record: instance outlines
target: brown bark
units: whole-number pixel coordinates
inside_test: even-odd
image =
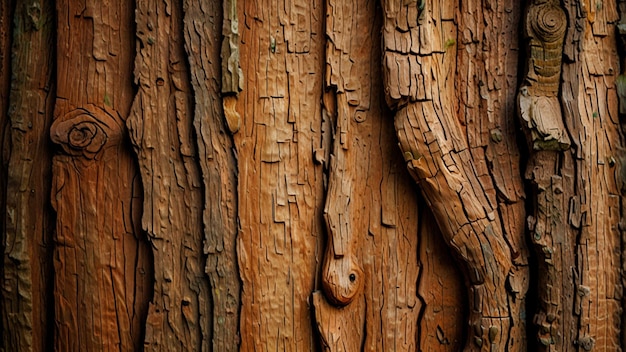
[[[542,0],[515,1],[359,0],[195,0],[153,1],[37,0],[0,2],[0,223],[3,259],[0,263],[0,351],[169,350],[484,351],[619,351],[624,345],[625,232],[623,227],[624,163],[620,115],[626,115],[626,51],[616,35],[626,38],[624,1]],[[518,142],[529,145],[523,159],[529,197],[525,198]],[[530,255],[537,271],[529,275]]]
[[[323,5],[318,1],[301,0],[289,2],[285,1],[237,1],[241,45],[240,50],[241,66],[245,79],[243,90],[236,99],[236,112],[241,118],[241,127],[234,136],[239,171],[238,196],[240,228],[238,237],[237,252],[242,283],[240,336],[242,351],[255,349],[288,351],[315,349],[315,343],[311,321],[309,297],[316,285],[316,278],[321,258],[323,187],[322,165],[315,164],[313,151],[319,149],[323,129],[320,104],[323,66]],[[233,118],[235,113],[226,111],[226,119]]]
[[[211,339],[211,301],[209,285],[204,269],[202,218],[203,198],[201,191],[202,182],[198,165],[196,145],[193,139],[193,117],[191,85],[188,79],[189,73],[183,45],[183,16],[181,3],[170,5],[164,2],[138,1],[135,13],[138,37],[135,64],[135,77],[139,90],[135,98],[127,124],[138,157],[144,189],[144,200],[142,226],[148,235],[154,260],[154,295],[150,304],[146,325],[145,348],[150,350],[169,351],[173,350],[188,351],[209,350]]]
[[[499,2],[483,8],[481,1],[457,3],[432,1],[414,2],[385,1],[383,32],[385,92],[388,103],[396,110],[395,125],[408,168],[432,209],[443,236],[459,258],[468,286],[469,320],[465,350],[525,350],[524,303],[528,278],[523,232],[523,193],[518,172],[518,161],[512,125],[509,118],[514,112],[511,100],[516,88],[509,78],[516,75],[515,47],[516,41],[513,29],[518,21],[515,2]]]
[[[620,232],[618,227],[621,203],[618,183],[622,181],[620,160],[616,156],[623,152],[624,140],[619,127],[616,81],[619,64],[616,50],[615,25],[618,18],[616,1],[593,3],[565,1],[564,6],[568,20],[564,49],[561,96],[565,126],[572,142],[572,149],[565,153],[560,171],[564,176],[564,193],[569,195],[568,224],[568,238],[574,240],[575,268],[572,275],[574,303],[573,310],[569,310],[567,320],[573,319],[574,323],[567,322],[567,326],[573,326],[577,329],[561,350],[620,350],[620,314],[623,285],[620,279]]]
[[[236,239],[238,228],[237,189],[237,162],[234,154],[232,138],[226,131],[222,102],[220,98],[220,49],[221,29],[219,25],[222,18],[220,2],[215,0],[190,0],[184,2],[185,10],[184,26],[185,36],[185,46],[190,66],[191,80],[194,96],[194,125],[198,147],[198,158],[202,172],[204,199],[203,223],[204,227],[204,254],[208,255],[205,270],[209,277],[212,295],[213,310],[212,327],[213,351],[237,351],[239,344],[239,313],[241,284],[239,280],[236,249]]]
[[[53,141],[61,146],[60,151],[53,159],[52,204],[57,213],[54,257],[55,351],[115,350],[137,350],[142,344],[145,315],[151,293],[149,285],[152,277],[149,253],[139,229],[141,187],[130,149],[125,125],[132,99],[133,5],[124,1],[110,1],[106,7],[96,1],[87,1],[83,4],[73,1],[57,1],[57,96],[53,122],[50,133]]]
[[[326,297],[334,306],[327,303],[317,294],[314,299],[316,318],[323,346],[329,351],[354,350],[382,351],[389,350],[410,351],[418,349],[421,334],[428,335],[428,327],[420,318],[425,302],[437,306],[430,287],[422,286],[421,272],[418,260],[418,232],[422,241],[429,241],[438,230],[428,225],[432,220],[424,216],[424,227],[418,229],[421,212],[410,181],[395,146],[396,141],[391,124],[387,123],[391,113],[381,105],[380,25],[379,6],[375,2],[358,1],[352,2],[326,1],[326,30],[328,41],[326,52],[326,93],[323,101],[325,116],[331,117],[334,125],[325,213],[329,237],[325,254],[322,281]],[[440,324],[455,339],[447,321]],[[438,342],[444,349],[450,347]]]
[[[2,349],[6,351],[44,351],[49,343],[48,336],[49,311],[45,308],[51,305],[52,272],[51,237],[54,222],[50,207],[51,145],[48,132],[52,121],[54,92],[53,71],[53,38],[55,25],[53,4],[48,1],[17,4],[14,15],[13,42],[11,50],[3,51],[8,58],[12,52],[11,69],[16,73],[11,81],[10,100],[8,108],[9,125],[7,150],[9,154],[6,182],[6,200],[3,216],[3,228],[4,260],[2,280],[2,325],[6,327],[3,331]],[[8,69],[8,62],[3,61],[1,73]],[[4,4],[2,12],[9,12],[10,5]],[[1,106],[5,110],[7,100],[3,99]]]

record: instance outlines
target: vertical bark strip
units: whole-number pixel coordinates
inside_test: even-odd
[[[0,2],[0,210],[2,214],[0,217],[4,218],[6,213],[7,177],[11,146],[11,142],[8,110],[10,90],[11,70],[11,58],[9,54],[11,49],[13,9],[13,1]],[[6,246],[5,235],[6,229],[5,220],[0,223],[0,252],[4,254]],[[10,328],[6,325],[4,317],[0,318],[0,331],[4,341],[8,340],[3,333]],[[0,315],[4,316],[6,309],[1,299],[0,302]],[[4,259],[0,263],[0,277],[4,277]],[[3,344],[0,348],[7,348]]]
[[[465,351],[495,350],[525,351],[525,296],[528,277],[523,232],[524,207],[521,198],[523,194],[518,169],[518,161],[510,118],[514,110],[515,78],[516,72],[515,51],[516,1],[495,2],[486,7],[481,1],[449,2],[429,1],[383,1],[383,50],[384,84],[387,103],[396,110],[395,125],[408,168],[432,209],[443,236],[456,253],[468,284],[469,321]],[[454,80],[459,80],[458,90]]]
[[[620,131],[616,82],[619,69],[619,63],[616,48],[616,24],[618,17],[616,0],[600,2],[592,1],[564,1],[564,7],[567,17],[567,32],[565,38],[561,92],[564,122],[572,144],[571,151],[565,153],[560,171],[564,174],[563,188],[569,205],[567,216],[569,238],[574,240],[575,266],[572,279],[574,292],[568,294],[574,296],[573,309],[564,314],[576,330],[562,350],[620,351],[621,318],[623,286],[620,276],[620,231],[617,225],[621,215],[620,184],[623,180],[621,155],[624,149],[624,138]]]
[[[3,331],[1,349],[5,351],[44,351],[47,347],[49,308],[52,302],[50,294],[52,286],[52,238],[53,220],[50,209],[51,145],[49,137],[49,130],[52,119],[54,93],[53,72],[53,39],[55,25],[53,4],[49,1],[20,2],[15,9],[13,33],[12,61],[11,65],[14,75],[11,84],[9,108],[10,142],[10,156],[8,161],[6,210],[3,214],[4,274],[2,278],[2,325],[6,327]],[[3,70],[7,69],[6,63],[2,63]]]
[[[52,204],[57,213],[54,256],[54,290],[55,328],[54,349],[58,351],[116,350],[123,351],[140,349],[143,337],[143,325],[150,295],[151,269],[148,250],[139,228],[141,187],[130,149],[125,123],[132,102],[133,4],[126,1],[109,1],[105,7],[100,1],[90,0],[83,2],[59,0],[57,4],[57,96],[53,122],[50,133],[53,141],[60,145],[59,152],[53,159]]]
[[[8,110],[10,90],[11,72],[11,53],[13,15],[14,9],[14,1],[4,1],[0,3],[0,211],[5,211],[7,170],[10,151],[9,119]],[[4,254],[4,239],[0,243],[0,249]],[[3,261],[0,261],[0,275],[2,275],[3,265]],[[0,222],[0,230],[4,235],[4,225]],[[3,327],[2,318],[0,320],[0,331]]]
[[[534,203],[533,214],[528,217],[530,237],[535,247],[535,253],[538,260],[538,286],[539,302],[533,321],[537,328],[537,338],[539,349],[543,351],[560,351],[567,350],[567,345],[575,339],[575,326],[571,318],[563,316],[566,310],[573,306],[573,284],[571,274],[567,269],[574,266],[574,244],[568,231],[568,219],[565,215],[570,205],[564,190],[564,181],[568,183],[568,173],[562,174],[559,165],[563,159],[562,151],[567,151],[570,146],[570,139],[564,125],[561,107],[558,96],[560,86],[563,43],[567,26],[566,15],[558,0],[552,1],[531,1],[526,11],[524,27],[528,42],[528,61],[525,75],[518,96],[518,106],[522,126],[525,132],[530,154],[525,177],[530,180],[533,187]]]
[[[330,157],[328,187],[324,214],[328,232],[322,279],[326,299],[336,306],[329,305],[317,295],[314,301],[317,324],[325,350],[412,351],[417,349],[418,319],[422,306],[417,290],[418,277],[420,272],[417,259],[418,207],[409,176],[402,168],[402,159],[396,152],[396,140],[392,125],[387,123],[389,111],[381,107],[380,25],[382,19],[375,15],[381,10],[376,2],[328,0],[326,4],[326,93],[323,100],[324,110],[335,122],[333,146]]]
[[[220,95],[220,71],[221,9],[221,0],[186,0],[184,4],[185,10],[184,24],[185,46],[190,65],[191,81],[195,99],[194,124],[198,149],[198,157],[202,172],[204,208],[203,214],[204,236],[204,254],[208,255],[205,270],[209,277],[212,295],[213,312],[212,323],[213,328],[212,341],[213,351],[237,351],[239,344],[239,317],[241,284],[237,265],[236,238],[238,230],[237,195],[237,162],[234,154],[232,137],[227,133]]]
[[[240,54],[242,70],[246,78],[245,87],[236,100],[236,112],[242,117],[241,128],[234,136],[239,169],[238,188],[240,229],[237,248],[242,285],[240,334],[242,352],[253,349],[278,351],[310,350],[315,348],[309,301],[318,274],[322,233],[321,211],[324,199],[322,166],[314,161],[314,151],[320,149],[322,126],[320,99],[322,90],[323,52],[324,37],[322,32],[323,6],[320,1],[300,0],[295,1],[273,0],[238,1],[238,18],[242,21],[239,26],[241,38]]]
[[[4,219],[6,212],[8,166],[11,149],[11,140],[8,110],[10,92],[11,70],[11,56],[12,28],[14,1],[4,1],[0,3],[0,209],[1,213],[0,217]],[[0,300],[0,329],[3,341],[7,341],[8,337],[6,337],[4,332],[10,329],[6,324],[4,316],[8,308],[5,308],[2,300]],[[0,253],[5,253],[6,244],[5,243],[6,231],[5,220],[0,223]],[[4,260],[0,260],[0,277],[4,278]],[[0,348],[7,348],[3,343]]]
[[[183,16],[181,3],[170,3],[159,1],[138,1],[135,16],[137,27],[137,55],[135,61],[135,80],[139,87],[127,123],[138,158],[144,189],[144,200],[142,226],[148,235],[154,259],[154,295],[150,304],[146,324],[145,349],[153,351],[209,351],[211,341],[211,305],[209,284],[204,272],[202,212],[203,208],[202,181],[197,161],[198,156],[193,130],[192,95],[183,37]]]

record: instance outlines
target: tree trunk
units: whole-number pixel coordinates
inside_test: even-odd
[[[0,198],[3,259],[0,263],[0,351],[90,350],[233,351],[267,350],[294,351],[618,351],[625,347],[623,286],[626,281],[624,182],[626,178],[622,119],[626,114],[626,2],[577,0],[478,1],[394,0],[183,0],[157,1],[32,0],[0,3]]]

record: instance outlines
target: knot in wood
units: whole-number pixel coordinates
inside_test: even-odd
[[[534,6],[530,9],[528,16],[532,32],[537,40],[544,42],[551,43],[562,41],[567,27],[567,20],[565,12],[558,5],[551,3],[547,3]]]
[[[325,266],[323,281],[323,286],[325,294],[328,300],[334,304],[340,306],[344,306],[352,302],[361,290],[363,279],[363,271],[355,261],[348,256],[344,256],[337,258],[333,257],[329,259],[327,255]]]
[[[578,343],[583,350],[587,351],[591,351],[593,348],[595,344],[595,340],[592,338],[588,336],[585,336],[578,340]]]
[[[121,136],[121,128],[119,123],[108,113],[96,107],[75,109],[56,119],[51,127],[51,138],[53,142],[61,145],[65,153],[74,156],[80,156],[93,160],[109,140],[113,139],[118,140]]]

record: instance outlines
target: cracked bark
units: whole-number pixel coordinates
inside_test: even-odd
[[[528,277],[526,262],[527,255],[523,237],[523,193],[518,173],[518,156],[516,151],[512,124],[509,118],[514,112],[509,101],[516,88],[510,78],[516,75],[515,37],[513,29],[518,21],[515,9],[516,2],[499,2],[484,8],[479,0],[462,3],[430,1],[417,2],[383,1],[383,66],[385,93],[388,104],[396,111],[395,126],[407,166],[431,208],[444,238],[458,257],[468,286],[469,313],[465,351],[500,349],[512,351],[525,350],[525,299]],[[452,83],[459,79],[461,91]]]
[[[239,328],[240,284],[237,264],[236,247],[236,239],[238,228],[237,189],[237,170],[232,138],[226,131],[222,102],[220,98],[220,52],[218,43],[221,39],[220,16],[222,5],[217,0],[189,0],[184,2],[185,14],[184,22],[185,46],[190,65],[191,81],[194,94],[194,125],[198,147],[198,158],[202,172],[202,179],[204,191],[203,209],[204,243],[203,253],[208,255],[205,270],[209,277],[212,295],[213,312],[212,323],[212,346],[214,351],[237,351],[239,344]]]
[[[240,328],[241,350],[261,349],[287,351],[316,349],[311,321],[309,297],[316,285],[322,238],[321,210],[324,204],[322,166],[315,163],[313,151],[320,148],[322,126],[320,101],[322,82],[323,36],[322,31],[323,7],[320,1],[299,0],[290,2],[281,0],[258,1],[236,1],[241,42],[239,48],[241,68],[245,77],[245,85],[239,95],[230,97],[235,109],[225,112],[227,120],[231,113],[237,113],[242,119],[238,132],[234,134],[238,171],[238,203],[240,226],[237,243],[237,252],[242,283]]]
[[[323,295],[319,292],[314,293],[315,318],[323,347],[327,351],[383,350],[410,351],[418,349],[420,317],[425,302],[436,304],[430,295],[430,288],[420,287],[424,297],[418,295],[419,276],[421,272],[417,256],[419,223],[421,212],[414,190],[395,147],[396,142],[392,125],[388,123],[390,112],[381,105],[380,27],[382,19],[373,15],[381,11],[377,2],[357,1],[346,2],[329,0],[326,4],[326,33],[327,37],[325,79],[326,92],[323,100],[324,116],[334,124],[330,154],[325,160],[329,175],[324,213],[328,236],[322,274]],[[425,240],[437,230],[425,226],[420,232]],[[447,323],[442,321],[442,325],[454,340],[454,333]]]
[[[8,2],[0,5],[3,18],[0,22],[2,37],[6,38],[11,31],[5,25],[13,13],[13,46],[9,49],[9,41],[0,49],[3,53],[0,74],[4,79],[10,70],[21,74],[14,75],[11,81],[10,97],[3,97],[0,107],[8,118],[7,139],[3,152],[8,154],[6,184],[7,203],[3,203],[3,246],[4,250],[1,303],[3,334],[1,351],[44,351],[49,344],[49,321],[50,311],[45,308],[52,305],[52,251],[51,238],[54,219],[50,211],[51,147],[49,132],[52,116],[54,94],[53,69],[54,53],[52,43],[55,25],[53,3],[46,1],[17,4],[14,15]]]
[[[52,203],[57,215],[54,256],[54,349],[59,351],[100,350],[138,350],[142,344],[144,319],[150,294],[151,270],[148,249],[139,228],[141,187],[132,155],[124,122],[129,113],[133,93],[131,84],[133,43],[132,24],[133,7],[122,1],[112,1],[106,8],[96,1],[87,1],[82,4],[70,1],[57,1],[57,96],[50,136],[61,148],[53,158]]]
[[[203,200],[201,171],[197,162],[198,156],[193,130],[193,104],[188,65],[184,49],[182,3],[169,4],[164,2],[138,1],[135,18],[137,25],[137,55],[135,61],[135,79],[139,89],[134,101],[127,123],[138,158],[144,189],[144,200],[142,226],[147,233],[151,245],[154,262],[154,295],[149,307],[144,345],[147,350],[162,351],[207,351],[211,349],[212,329],[212,308],[209,281],[205,274],[206,259],[203,254]]]
[[[569,208],[566,214],[568,237],[574,252],[574,268],[568,280],[566,296],[573,295],[574,307],[567,310],[565,322],[568,329],[574,328],[573,332],[568,331],[566,337],[571,336],[563,345],[563,350],[620,350],[621,306],[623,291],[619,266],[620,230],[617,225],[620,221],[621,207],[620,184],[624,181],[620,171],[624,162],[617,155],[623,154],[624,138],[619,126],[616,82],[619,64],[616,48],[616,23],[619,17],[616,1],[598,2],[582,2],[564,1],[563,6],[567,16],[567,30],[565,38],[560,99],[563,111],[564,124],[572,143],[571,149],[565,153],[558,172],[563,174],[563,193],[568,197]]]

